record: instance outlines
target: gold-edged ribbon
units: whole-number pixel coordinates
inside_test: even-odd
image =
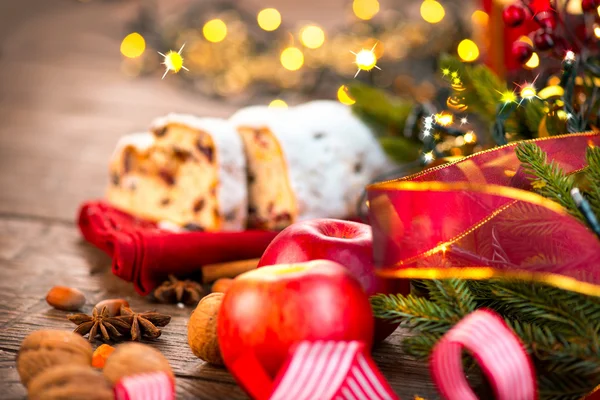
[[[373,230],[375,260],[381,276],[402,278],[437,279],[454,277],[466,279],[485,279],[502,276],[544,282],[557,287],[591,295],[600,295],[600,241],[584,224],[567,213],[561,206],[530,191],[530,180],[522,169],[515,153],[516,142],[511,144],[478,153],[455,162],[426,170],[406,178],[373,184],[368,187],[369,217]],[[566,173],[573,173],[586,167],[585,155],[587,147],[600,145],[600,133],[587,132],[532,140],[548,154],[548,159],[558,163]]]

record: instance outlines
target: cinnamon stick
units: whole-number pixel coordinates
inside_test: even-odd
[[[203,265],[202,270],[202,278],[204,283],[209,283],[221,278],[233,278],[245,272],[255,269],[258,265],[259,259],[242,260],[238,261]]]

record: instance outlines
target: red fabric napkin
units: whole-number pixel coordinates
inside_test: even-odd
[[[174,233],[158,229],[154,223],[138,219],[114,208],[102,201],[91,201],[83,204],[79,211],[78,224],[82,234],[86,240],[112,257],[112,270],[115,275],[134,284],[136,291],[144,296],[166,279],[169,274],[184,276],[200,271],[203,265],[208,264],[255,258],[260,257],[277,232],[270,231],[216,232],[190,232]]]

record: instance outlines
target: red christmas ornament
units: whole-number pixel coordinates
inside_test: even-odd
[[[526,11],[522,6],[518,5],[510,5],[504,9],[502,16],[504,21],[506,25],[512,27],[516,27],[520,25],[525,21],[526,15]]]
[[[591,12],[596,10],[599,5],[600,7],[600,0],[582,0],[582,10],[587,13],[587,12]]]
[[[533,53],[533,48],[527,43],[521,41],[517,41],[513,43],[512,50],[512,54],[516,61],[522,64],[526,63],[531,57]]]
[[[546,30],[540,29],[534,34],[533,41],[536,48],[541,51],[551,50],[555,45],[555,39],[553,35]]]

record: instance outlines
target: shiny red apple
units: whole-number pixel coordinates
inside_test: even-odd
[[[245,273],[235,278],[223,299],[218,315],[218,340],[224,362],[234,375],[240,371],[231,367],[242,357],[254,356],[273,379],[288,357],[290,347],[302,340],[360,340],[370,346],[373,338],[373,318],[369,300],[357,280],[340,264],[326,260],[316,260],[310,262],[269,266]],[[235,376],[242,383],[245,377]]]
[[[371,226],[356,222],[332,219],[316,219],[296,223],[288,227],[278,234],[264,252],[258,266],[302,262],[317,259],[325,259],[334,261],[344,266],[358,279],[368,296],[380,293],[395,293],[408,294],[410,290],[409,282],[405,280],[392,280],[382,278],[376,275],[373,258],[372,235]],[[399,324],[392,324],[382,320],[377,320],[375,327],[375,342],[382,341],[394,331]]]

